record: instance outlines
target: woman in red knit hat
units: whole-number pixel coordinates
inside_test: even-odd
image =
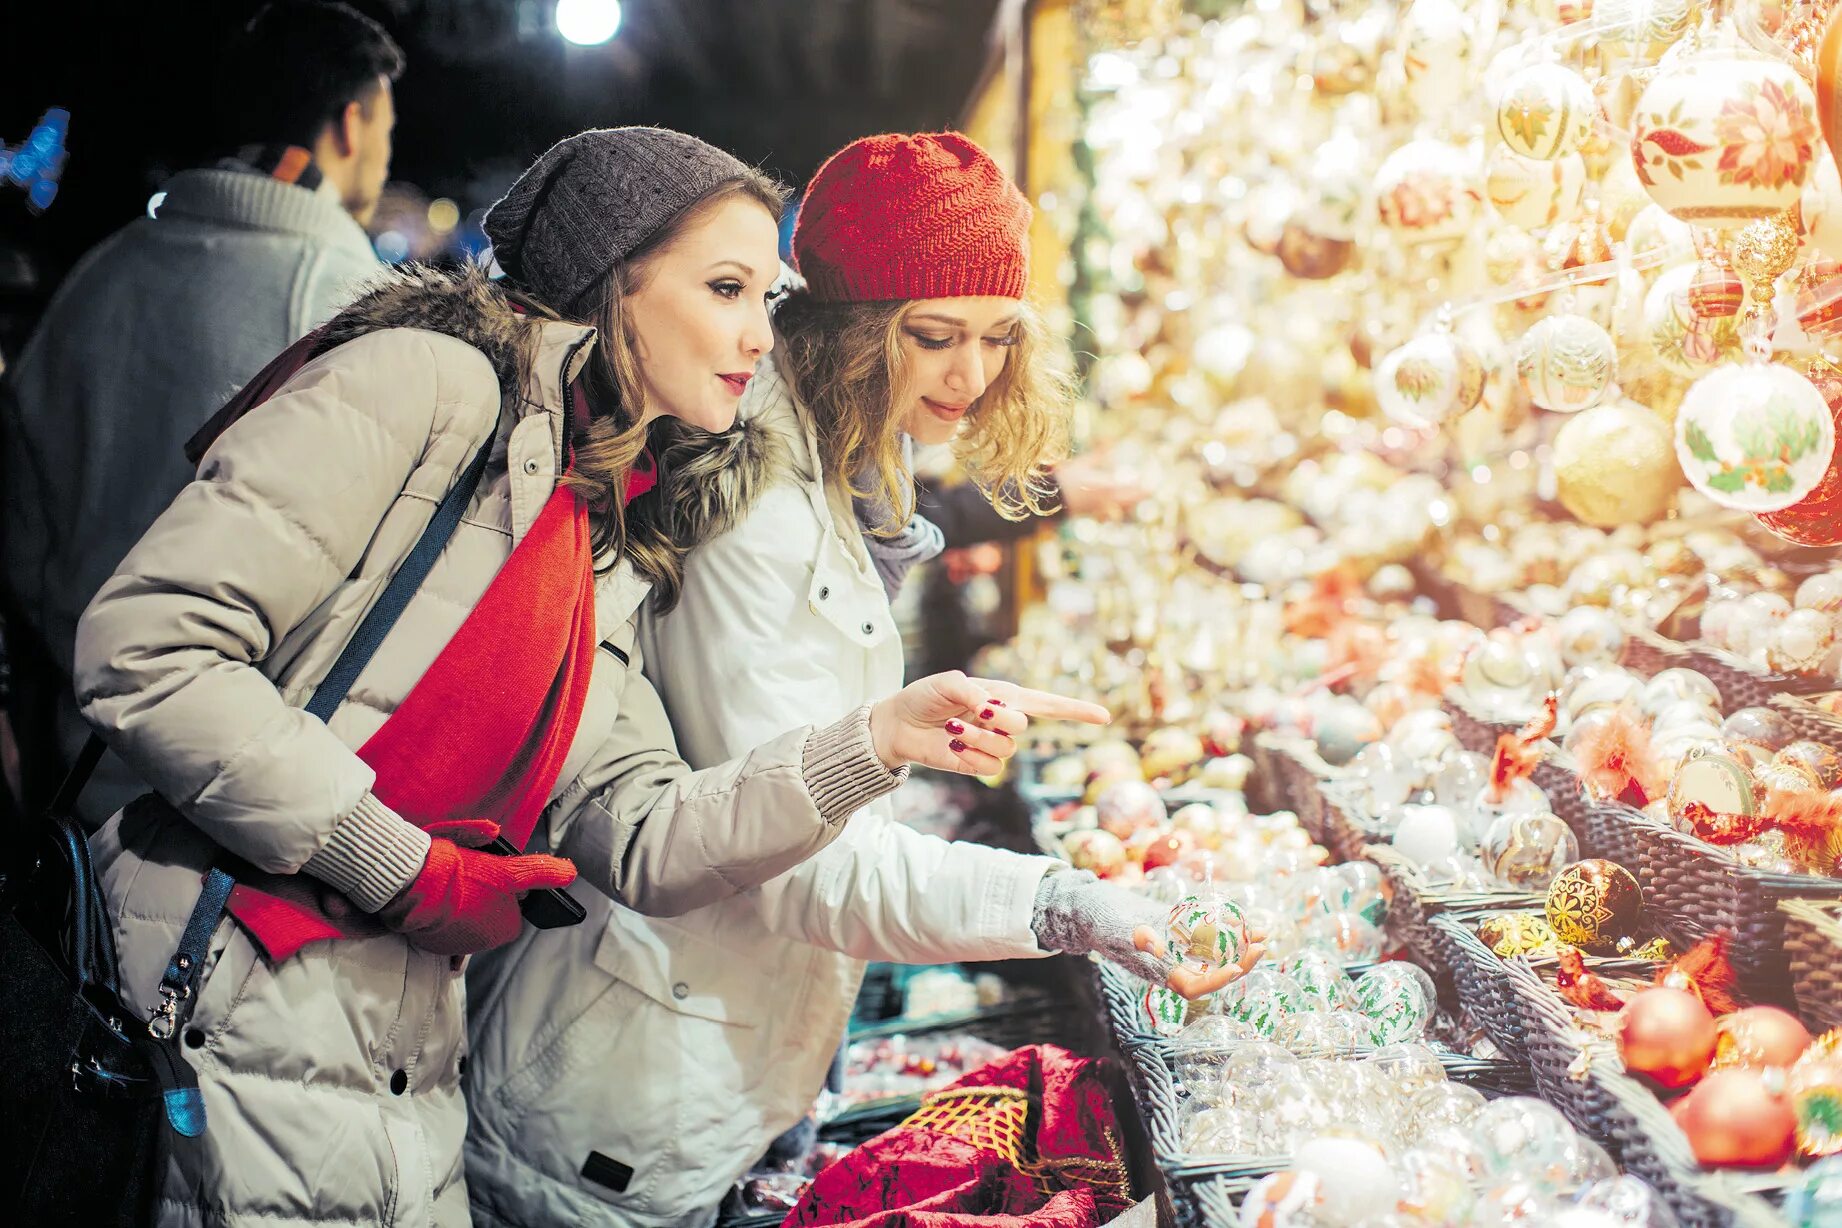
[[[900,684],[904,661],[889,603],[908,568],[939,551],[939,534],[914,512],[910,444],[951,445],[967,472],[1011,518],[1043,508],[1042,466],[1062,441],[1069,394],[1026,303],[1028,203],[982,149],[960,134],[943,133],[859,139],[829,160],[808,187],[793,245],[805,283],[776,308],[776,351],[759,365],[740,407],[752,473],[730,485],[757,492],[744,516],[688,554],[680,602],[672,614],[642,617],[641,655],[690,763],[718,762],[801,721],[831,719]],[[475,978],[474,1049],[533,1077],[472,1085],[468,1174],[476,1225],[709,1223],[730,1186],[811,1108],[842,1039],[867,959],[922,964],[1098,953],[1160,983],[1167,969],[1140,946],[1165,926],[1168,908],[1053,860],[919,835],[882,802],[865,807],[837,843],[795,870],[734,898],[663,921],[597,898],[589,927],[607,936],[585,954],[563,933],[535,933],[516,961],[492,959]],[[546,1012],[584,1021],[533,1036],[509,1021]]]

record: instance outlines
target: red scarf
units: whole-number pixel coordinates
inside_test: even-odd
[[[390,717],[356,753],[376,771],[375,795],[417,825],[464,818],[491,819],[514,845],[524,848],[554,787],[578,728],[597,652],[591,531],[586,506],[574,492],[560,484],[461,627]],[[264,874],[243,868],[227,907],[275,963],[284,960],[311,941],[379,934],[382,926],[306,876]],[[275,368],[289,362],[296,371],[308,358],[311,338],[283,353],[212,422],[220,430],[286,383]],[[657,482],[650,463],[632,473],[626,493],[629,502]],[[573,409],[582,417],[587,409],[578,389]]]

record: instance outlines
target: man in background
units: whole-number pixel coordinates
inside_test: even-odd
[[[139,218],[88,252],[58,289],[35,333],[0,382],[0,587],[13,678],[12,714],[29,808],[43,805],[89,733],[76,710],[70,683],[75,626],[92,595],[194,472],[181,451],[186,440],[229,396],[280,351],[335,313],[380,266],[365,232],[388,176],[395,116],[391,86],[404,68],[402,52],[381,26],[342,3],[277,3],[266,6],[228,46],[217,82],[225,159],[172,177]],[[79,808],[97,824],[142,788],[112,756],[96,774]]]

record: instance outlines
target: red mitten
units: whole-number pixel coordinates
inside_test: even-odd
[[[416,879],[380,914],[385,923],[408,936],[415,945],[431,953],[456,955],[482,952],[514,941],[523,926],[517,900],[526,891],[567,886],[577,874],[568,860],[541,854],[502,856],[481,852],[440,837],[433,839],[425,864]]]

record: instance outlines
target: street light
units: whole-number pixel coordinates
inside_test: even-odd
[[[622,18],[622,6],[619,0],[558,0],[555,11],[555,23],[558,31],[565,40],[580,46],[593,46],[605,43],[614,37],[620,26]]]

